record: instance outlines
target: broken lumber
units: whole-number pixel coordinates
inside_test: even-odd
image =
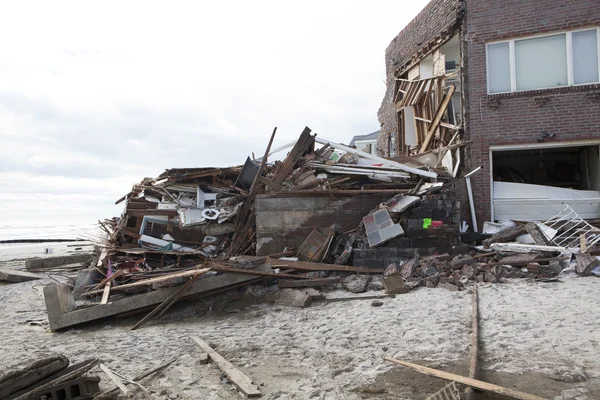
[[[112,291],[128,289],[128,288],[151,285],[155,283],[163,282],[169,280],[173,278],[185,277],[205,274],[211,269],[203,268],[169,274],[163,275],[159,277],[152,278],[138,281],[133,283],[116,286],[112,289]],[[98,294],[103,292],[103,290],[94,290],[89,292],[85,293],[85,295],[93,295]]]
[[[314,277],[302,275],[296,275],[283,273],[279,273],[267,272],[249,269],[242,269],[234,268],[223,265],[218,264],[213,262],[211,265],[211,269],[214,271],[229,273],[236,273],[252,275],[272,277],[279,278],[304,279],[310,279]]]
[[[341,271],[371,274],[383,274],[383,269],[378,269],[363,267],[356,267],[340,265],[299,261],[282,260],[269,258],[269,263],[271,263],[273,267],[283,267],[300,270],[319,271]]]
[[[425,375],[432,376],[447,380],[456,382],[477,389],[493,393],[504,395],[515,399],[524,400],[548,400],[541,397],[529,394],[512,389],[492,384],[482,381],[447,372],[438,370],[431,368],[388,357],[384,357],[384,360],[399,365],[410,368]]]
[[[491,245],[495,243],[503,243],[512,242],[516,240],[520,236],[524,234],[528,233],[524,225],[517,225],[497,233],[491,237],[482,241],[483,246],[486,248],[490,248]]]
[[[362,300],[371,300],[376,299],[391,298],[395,298],[396,294],[386,294],[384,295],[376,295],[358,296],[342,297],[330,298],[326,298],[322,299],[322,301],[329,302],[339,302],[343,301]]]
[[[587,253],[583,254],[576,254],[576,271],[578,275],[583,276],[589,276],[594,268],[600,265],[600,261],[596,257]]]
[[[127,396],[130,396],[130,392],[129,390],[118,376],[111,370],[101,363],[99,366],[100,368],[109,378],[121,391],[121,392]]]
[[[179,287],[179,289],[161,303],[148,314],[132,327],[131,326],[130,330],[134,330],[141,326],[144,322],[148,320],[160,312],[163,313],[173,304],[180,298],[194,280],[196,278],[194,277]]]
[[[331,285],[336,284],[342,282],[342,278],[323,278],[319,279],[299,280],[295,281],[283,280],[278,282],[278,286],[281,288],[287,288],[310,287],[318,287]]]
[[[63,355],[56,354],[34,361],[23,367],[0,375],[0,399],[6,399],[11,394],[28,387],[43,379],[68,367],[70,361]]]
[[[213,361],[227,376],[232,383],[247,397],[260,397],[261,393],[257,386],[253,384],[251,379],[233,365],[212,348],[205,342],[198,337],[194,336],[189,336]]]
[[[81,376],[99,364],[99,359],[90,359],[71,366],[50,376],[39,382],[17,393],[13,394],[8,398],[11,400],[29,400],[36,397],[34,395],[53,387],[60,383],[75,379]]]
[[[445,96],[442,102],[439,106],[437,110],[434,118],[429,126],[424,142],[422,144],[419,152],[421,153],[427,151],[433,139],[438,128],[442,118],[450,102],[455,91],[455,85],[450,85],[448,92]]]
[[[495,243],[491,245],[491,249],[496,251],[505,252],[523,253],[544,252],[564,252],[568,250],[565,247],[551,246],[527,245],[525,244],[509,243]]]
[[[6,269],[2,268],[0,271],[0,281],[3,281],[13,283],[17,283],[29,281],[34,280],[43,279],[44,276],[28,272],[15,270]]]
[[[139,381],[147,377],[164,369],[168,366],[172,364],[174,362],[179,358],[175,358],[151,370],[144,373],[133,378],[133,381]],[[116,387],[108,391],[104,392],[103,392],[95,396],[94,399],[99,398],[101,398],[107,395],[109,395],[115,392],[120,389]]]
[[[478,305],[478,288],[476,284],[473,286],[472,303],[472,320],[471,343],[469,374],[469,378],[473,379],[477,378],[479,366],[478,357],[478,348],[479,326],[478,322],[479,318]],[[474,395],[473,387],[467,387],[465,392],[466,400],[472,400]]]
[[[103,305],[108,303],[108,300],[110,295],[112,283],[110,282],[109,282],[104,286],[103,293],[100,304]]]

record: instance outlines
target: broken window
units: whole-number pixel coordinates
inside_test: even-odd
[[[487,64],[488,94],[511,92],[542,89],[600,82],[600,76],[598,56],[599,28],[590,29],[522,39],[487,44]]]

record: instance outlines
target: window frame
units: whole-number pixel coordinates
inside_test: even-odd
[[[566,31],[559,31],[506,40],[495,41],[486,43],[486,87],[488,95],[497,95],[511,93],[517,93],[540,90],[545,90],[577,86],[581,86],[600,83],[600,27],[589,27]],[[555,86],[533,89],[517,90],[516,73],[516,63],[515,42],[523,40],[533,39],[552,36],[562,35],[566,35],[567,71],[567,85],[561,86]],[[572,34],[576,32],[591,31],[596,30],[596,37],[598,64],[598,80],[594,82],[575,84],[574,81],[573,55]],[[490,86],[489,59],[489,45],[509,43],[510,90],[508,91],[490,93]]]

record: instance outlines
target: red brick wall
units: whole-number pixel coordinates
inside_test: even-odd
[[[590,26],[600,26],[600,2],[596,0],[572,0],[565,2],[550,0],[506,0],[500,1],[478,0],[468,0],[466,18],[467,59],[462,61],[467,67],[466,79],[467,107],[467,135],[472,141],[466,172],[481,164],[484,169],[472,178],[479,225],[490,218],[490,172],[489,145],[536,143],[542,130],[557,134],[552,142],[592,139],[600,139],[600,85],[495,95],[488,96],[486,82],[486,43],[493,41]]]
[[[419,50],[457,20],[457,16],[459,0],[432,0],[391,42],[385,52],[387,90],[378,112],[378,116],[381,127],[377,145],[378,154],[388,156],[390,134],[397,130],[396,114],[392,99],[396,70],[414,55]]]

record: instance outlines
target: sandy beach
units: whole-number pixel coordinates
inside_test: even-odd
[[[107,320],[56,333],[48,330],[41,285],[50,280],[3,286],[0,290],[0,323],[2,327],[0,346],[0,369],[4,370],[47,352],[65,353],[73,362],[96,357],[112,368],[132,377],[176,357],[177,361],[160,374],[142,381],[156,399],[239,399],[240,395],[214,364],[200,365],[197,359],[200,349],[189,339],[190,335],[199,336],[254,380],[266,399],[406,399],[423,399],[445,385],[444,381],[423,376],[382,361],[386,355],[457,373],[467,374],[471,319],[471,296],[469,291],[453,292],[442,289],[420,288],[409,293],[384,300],[382,307],[372,307],[370,299],[329,303],[319,301],[304,309],[271,305],[275,288],[255,287],[237,294],[179,304],[161,319],[135,331],[128,330],[141,316]],[[487,284],[480,287],[481,345],[481,363],[484,378],[493,383],[502,384],[554,400],[600,399],[600,359],[597,354],[600,338],[600,320],[594,298],[600,287],[598,278],[566,278],[554,283],[532,283],[516,280],[508,284]],[[326,297],[348,296],[344,291],[331,291]],[[99,371],[104,389],[113,387]],[[502,398],[482,393],[481,399]],[[378,290],[363,295],[381,294]]]

